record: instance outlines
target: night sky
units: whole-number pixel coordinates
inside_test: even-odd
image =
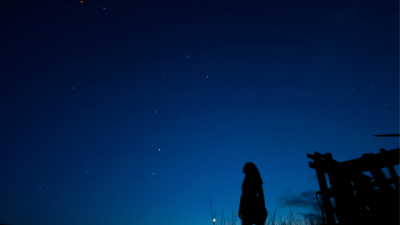
[[[380,148],[390,150],[399,147],[399,137],[376,137],[372,135],[399,133],[399,2],[395,0],[262,1],[258,0],[134,0],[130,1],[92,0],[28,1],[2,1],[0,20],[1,29],[0,66],[1,129],[0,154],[0,223],[20,225],[154,224],[181,225],[212,225],[209,196],[220,224],[222,209],[225,219],[232,218],[232,209],[239,224],[237,215],[244,176],[242,170],[245,162],[253,162],[259,169],[263,182],[266,207],[270,215],[275,208],[285,218],[291,208],[296,216],[321,213],[314,194],[319,188],[314,169],[309,168],[307,154],[330,152],[336,161],[345,161],[360,157],[365,153],[378,153]]]

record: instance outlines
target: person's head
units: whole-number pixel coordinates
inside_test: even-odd
[[[243,168],[243,173],[245,173],[246,178],[248,178],[257,180],[261,181],[261,184],[263,184],[259,171],[255,165],[255,164],[251,162],[247,162]]]

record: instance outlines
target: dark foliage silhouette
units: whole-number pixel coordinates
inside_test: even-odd
[[[250,225],[254,224],[258,225],[262,225],[266,222],[267,214],[262,186],[263,183],[259,172],[256,166],[252,162],[247,162],[243,168],[243,173],[245,173],[245,178],[242,185],[242,193],[240,201],[239,212],[238,211],[239,217],[242,221],[242,225]]]

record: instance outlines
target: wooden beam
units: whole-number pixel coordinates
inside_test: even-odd
[[[364,154],[362,158],[359,158],[347,161],[342,162],[338,165],[334,165],[331,169],[327,170],[330,172],[347,173],[358,173],[368,171],[373,167],[378,168],[386,167],[395,165],[400,164],[399,159],[399,149],[394,149],[392,150],[375,154]]]
[[[395,137],[400,136],[400,134],[387,134],[385,135],[374,135],[372,136],[381,137]]]

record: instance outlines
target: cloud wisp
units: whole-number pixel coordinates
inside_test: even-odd
[[[303,192],[299,195],[298,196],[294,195],[289,195],[277,199],[278,205],[278,206],[282,207],[299,208],[307,208],[311,211],[319,213],[320,211],[320,207],[319,205],[314,191],[306,191],[308,192]]]

